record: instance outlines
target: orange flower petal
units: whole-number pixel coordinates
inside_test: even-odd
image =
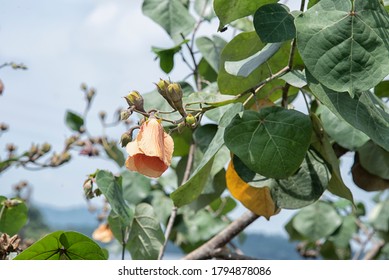
[[[108,243],[112,241],[114,237],[112,232],[108,224],[101,224],[93,233],[92,235],[93,239],[104,243]]]
[[[165,132],[161,124],[155,118],[151,118],[144,123],[143,123],[135,140],[127,144],[126,149],[129,156],[126,161],[126,166],[129,170],[138,172],[144,175],[155,178],[161,176],[166,169],[170,166],[174,147],[174,143],[172,137]]]
[[[164,131],[162,125],[155,118],[151,118],[143,124],[139,132],[136,140],[139,148],[145,155],[157,157],[162,160],[165,158],[164,141]]]

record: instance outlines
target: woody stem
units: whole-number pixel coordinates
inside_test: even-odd
[[[158,260],[160,260],[163,258],[166,247],[176,218],[178,208],[175,206],[173,206],[171,213],[165,232],[165,240],[163,245],[160,250],[159,257],[158,255]],[[190,172],[192,168],[194,156],[194,154],[196,146],[194,143],[192,143],[189,151],[188,158],[184,175],[181,185],[185,183],[188,180],[190,176]]]

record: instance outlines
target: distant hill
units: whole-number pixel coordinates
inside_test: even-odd
[[[89,212],[86,206],[68,209],[62,209],[49,206],[40,206],[39,208],[46,224],[50,227],[51,230],[72,230],[80,232],[90,236],[94,229],[96,229],[98,225],[98,222],[96,218],[96,215]]]
[[[276,235],[267,235],[261,234],[249,233],[245,235],[244,242],[241,243],[238,239],[234,240],[234,243],[248,256],[261,259],[287,260],[302,259],[295,249],[295,244],[289,242],[285,237]],[[95,215],[89,212],[86,207],[82,207],[69,209],[60,209],[52,207],[44,206],[39,208],[47,225],[49,226],[51,230],[72,230],[80,232],[90,236],[95,228],[99,225]],[[169,244],[166,254],[167,258],[179,258],[183,256],[183,254],[179,248],[170,243]]]

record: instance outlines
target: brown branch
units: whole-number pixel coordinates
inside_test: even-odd
[[[366,260],[371,260],[377,256],[377,255],[383,247],[384,247],[385,243],[384,241],[380,240],[375,246],[366,253],[363,259]]]
[[[173,206],[171,213],[165,232],[165,240],[163,245],[160,250],[158,258],[159,261],[163,258],[170,235],[177,215],[177,210],[179,209],[175,206]],[[194,154],[196,146],[194,143],[192,143],[189,151],[188,158],[184,175],[181,185],[185,183],[189,178],[190,177],[190,173],[193,163],[194,158]]]
[[[219,249],[215,249],[211,254],[210,257],[213,258],[225,260],[257,260],[257,259],[252,257],[241,254],[236,253],[232,252],[225,248],[217,248]]]
[[[249,211],[244,213],[241,217],[234,221],[228,226],[223,230],[207,242],[201,246],[184,257],[183,259],[189,260],[204,259],[208,259],[211,257],[215,250],[221,248],[227,244],[231,240],[240,233],[248,226],[260,217],[254,213]]]

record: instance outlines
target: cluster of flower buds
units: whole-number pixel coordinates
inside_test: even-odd
[[[169,104],[172,108],[176,110],[180,113],[182,117],[186,118],[187,114],[184,108],[182,99],[183,97],[183,93],[180,84],[176,83],[172,83],[169,81],[164,80],[160,79],[160,80],[157,84],[156,82],[157,89],[158,91],[161,95]]]
[[[52,167],[56,167],[61,165],[67,162],[71,159],[71,156],[69,152],[66,151],[59,154],[55,153],[54,153],[52,157],[51,156],[50,165]]]
[[[96,93],[96,90],[92,87],[93,88],[88,88],[88,86],[84,83],[82,83],[81,86],[81,90],[83,90],[85,94],[86,99],[88,104],[90,104],[92,100]]]
[[[8,234],[4,233],[0,236],[0,260],[4,260],[7,259],[8,255],[11,253],[20,251],[19,247],[21,240],[17,235],[15,235],[11,237]]]
[[[38,145],[32,144],[31,148],[29,149],[28,154],[29,159],[33,161],[39,158],[48,153],[51,149],[51,145],[48,143],[43,143],[42,145]]]

